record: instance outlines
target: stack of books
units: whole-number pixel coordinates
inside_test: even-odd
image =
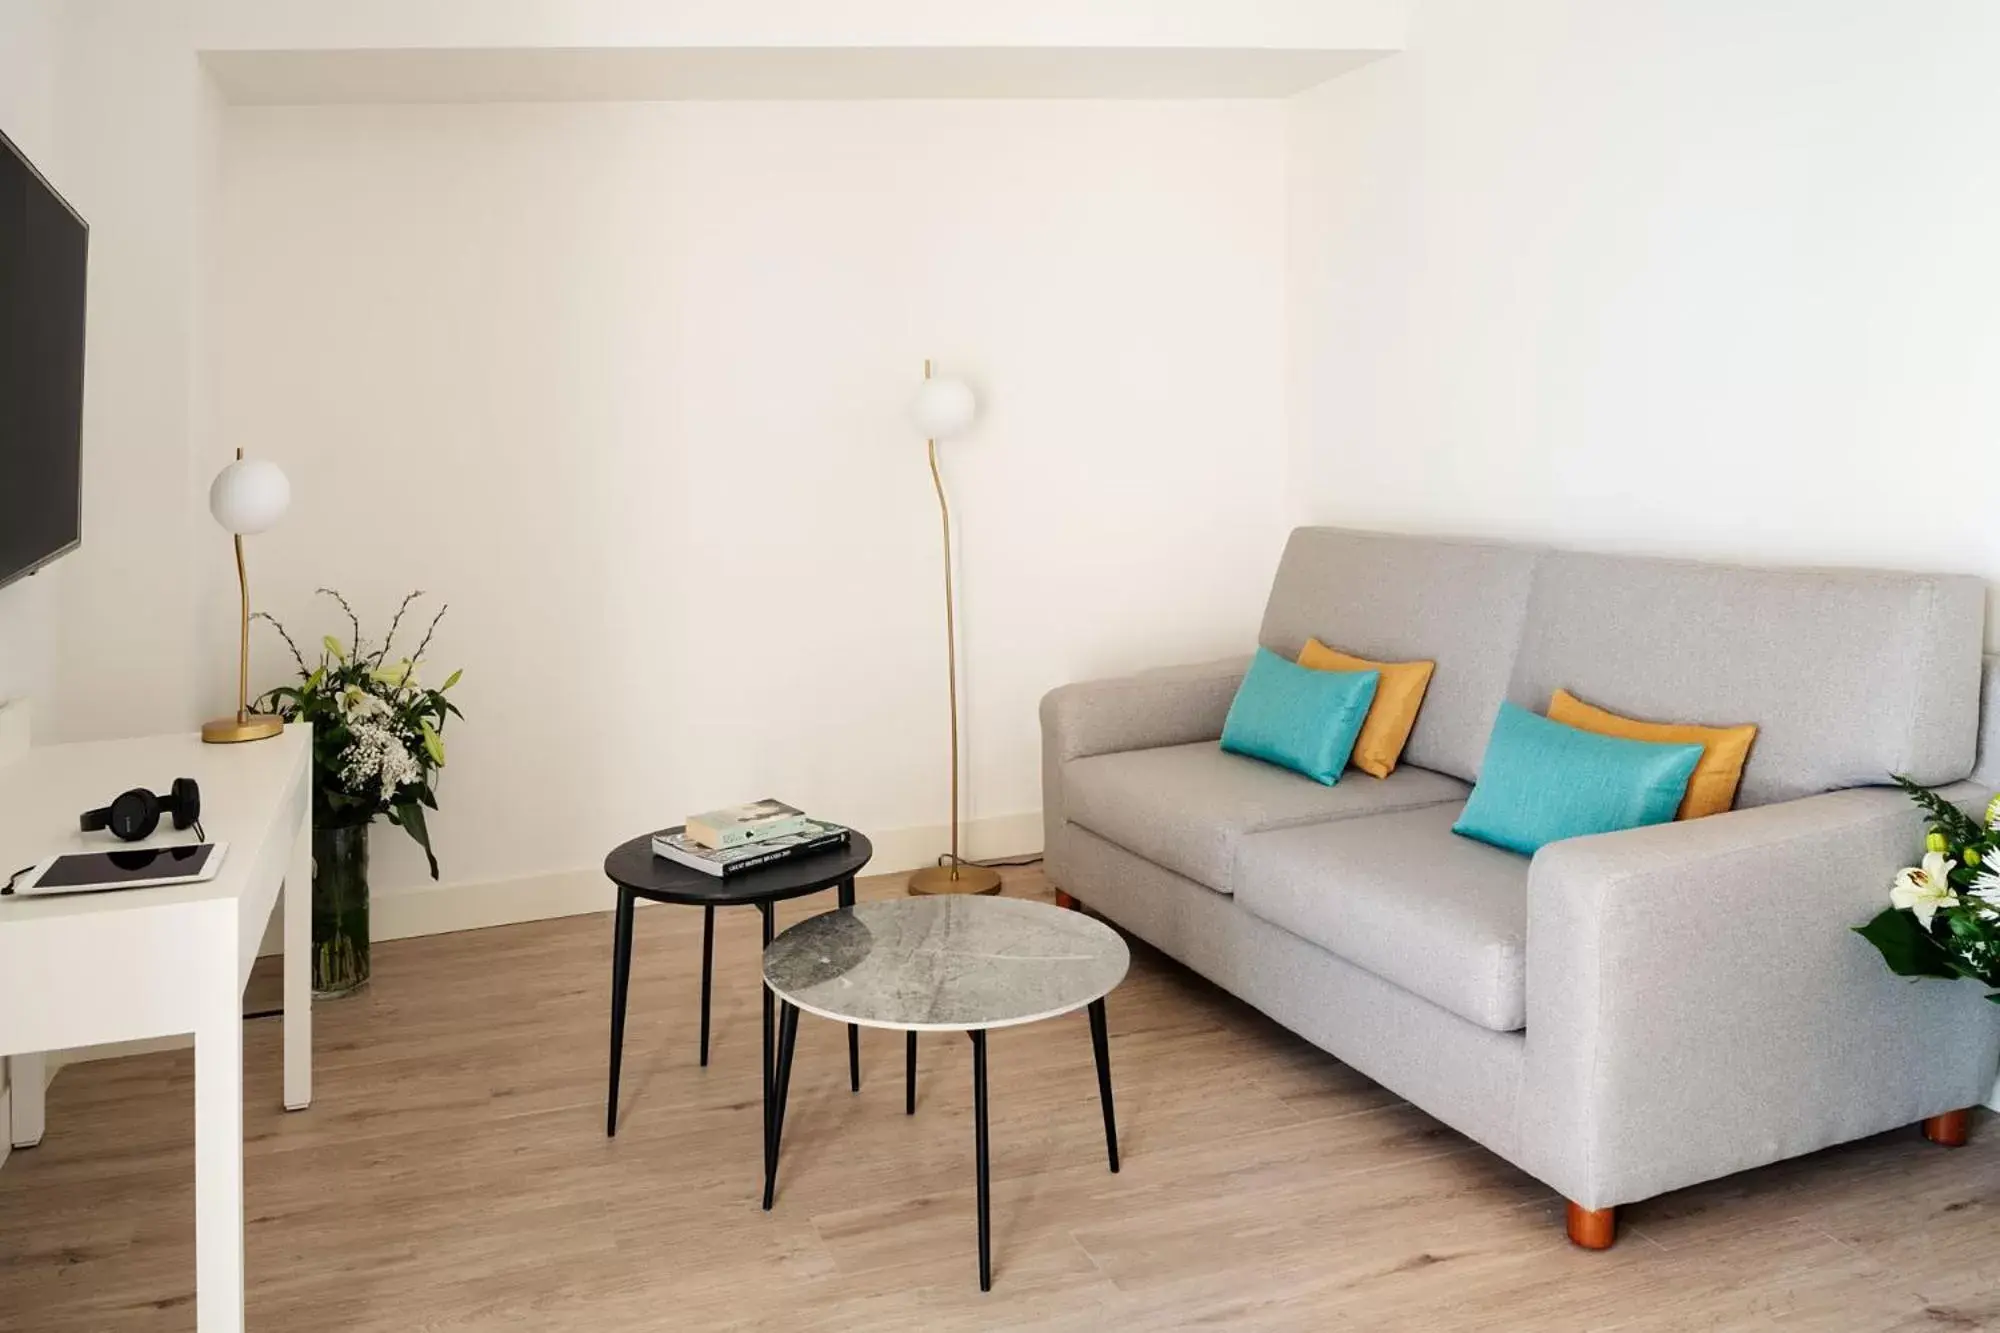
[[[851,831],[843,826],[809,817],[786,803],[768,799],[690,816],[685,823],[656,833],[652,841],[655,855],[713,876],[724,877],[846,844]]]

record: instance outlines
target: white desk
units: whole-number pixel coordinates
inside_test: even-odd
[[[230,844],[222,871],[209,883],[54,898],[0,897],[0,1056],[13,1057],[14,1142],[26,1147],[42,1137],[42,1051],[188,1033],[195,1043],[196,1309],[200,1333],[241,1333],[244,1316],[242,997],[264,930],[284,885],[284,1104],[302,1110],[311,1102],[310,882],[311,878],[310,730],[295,724],[277,738],[238,745],[204,745],[195,734],[35,748],[0,770],[0,876],[54,853],[114,846],[107,834],[79,834],[78,815],[137,785],[162,793],[177,776],[193,777],[202,787],[202,822],[210,839]],[[166,820],[148,844],[189,841]]]

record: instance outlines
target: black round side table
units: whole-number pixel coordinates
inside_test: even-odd
[[[603,870],[618,889],[613,958],[607,1136],[616,1136],[619,1087],[636,899],[703,907],[704,921],[699,1049],[701,1065],[708,1064],[714,919],[717,907],[756,906],[762,917],[762,943],[768,948],[774,935],[774,903],[836,888],[840,907],[854,905],[856,876],[872,857],[872,844],[860,832],[852,832],[846,844],[725,877],[714,877],[653,854],[650,832],[623,843],[607,855]],[[760,985],[763,995],[763,1076],[767,1119],[775,1068],[774,1002],[771,990]],[[850,1086],[859,1091],[858,1027],[848,1025]]]

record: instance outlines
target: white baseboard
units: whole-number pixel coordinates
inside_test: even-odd
[[[527,922],[614,909],[616,892],[597,866],[497,883],[447,885],[377,895],[372,906],[372,939],[390,940]],[[1036,811],[969,822],[961,826],[961,852],[969,859],[996,859],[1039,854],[1043,833],[1041,813]],[[869,833],[874,850],[867,875],[905,873],[932,864],[949,843],[949,828],[939,825]],[[279,940],[267,935],[265,952],[278,952]]]
[[[607,910],[615,907],[615,893],[597,865],[507,881],[446,884],[377,894],[372,905],[371,935],[374,940],[390,940],[521,923]],[[1040,854],[1043,838],[1042,813],[1034,811],[967,822],[961,828],[961,851],[970,859],[996,859]],[[949,846],[949,827],[941,825],[870,833],[874,851],[867,874],[905,873],[934,863],[938,854]],[[282,920],[274,915],[259,949],[260,957],[282,953]]]

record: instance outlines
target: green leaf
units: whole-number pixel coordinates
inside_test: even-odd
[[[1928,812],[1940,830],[1954,847],[1982,842],[1987,834],[1985,828],[1948,799],[1902,775],[1892,775],[1892,780],[1914,801]]]
[[[344,663],[346,659],[346,654],[340,642],[333,635],[329,634],[323,637],[323,645],[327,653],[336,660]]]
[[[423,808],[419,803],[411,802],[395,806],[390,813],[393,821],[403,828],[423,850],[427,860],[431,877],[436,881],[439,877],[439,866],[432,849]]]
[[[441,693],[450,689],[459,681],[463,674],[462,668],[452,672],[443,684],[439,688],[438,692]]]
[[[1852,928],[1880,951],[1891,971],[1901,976],[1955,979],[1962,975],[1960,967],[1918,922],[1911,912],[1893,907],[1885,909],[1866,925]]]

